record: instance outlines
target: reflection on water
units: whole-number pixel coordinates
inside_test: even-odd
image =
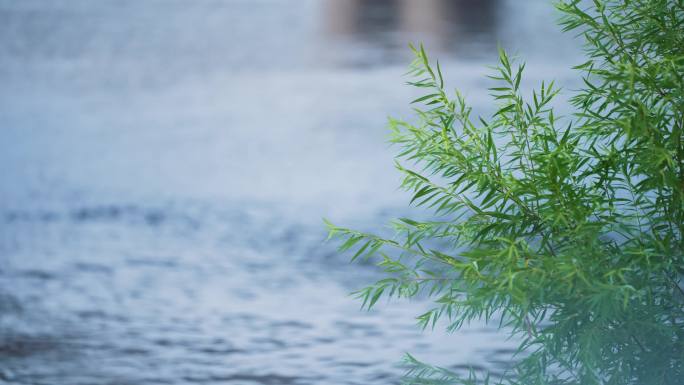
[[[488,108],[482,67],[495,57],[497,41],[530,57],[541,55],[546,59],[529,63],[529,80],[569,78],[557,68],[566,66],[567,42],[553,32],[548,1],[465,0],[443,1],[276,0],[188,1],[0,0],[0,287],[0,384],[379,384],[396,383],[400,370],[393,367],[404,351],[460,371],[469,364],[503,370],[511,351],[494,329],[477,324],[458,334],[419,333],[412,320],[427,304],[399,304],[364,313],[347,293],[377,277],[370,266],[350,265],[325,243],[321,216],[343,224],[377,228],[389,217],[405,216],[406,197],[399,191],[384,128],[386,115],[407,116],[414,91],[403,86],[408,41],[425,41],[431,52],[439,53],[445,74],[456,81],[477,110]]]
[[[394,61],[400,58],[406,58],[407,42],[426,44],[434,55],[448,52],[450,56],[465,59],[471,59],[495,47],[497,42],[497,26],[501,5],[499,0],[425,0],[421,1],[403,0],[353,0],[345,1],[327,0],[325,10],[326,31],[329,38],[339,41],[352,40],[356,46],[365,47],[364,54],[371,57],[381,57],[386,61]],[[363,60],[358,55],[356,61]],[[338,57],[338,61],[345,61]]]

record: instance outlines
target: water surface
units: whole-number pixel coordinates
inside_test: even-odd
[[[287,1],[1,1],[0,6],[0,207],[0,383],[37,384],[395,384],[401,371],[395,367],[404,352],[462,371],[468,364],[503,371],[512,348],[493,328],[475,324],[459,333],[419,332],[413,318],[428,306],[424,303],[381,304],[377,310],[363,313],[348,293],[377,277],[372,266],[349,265],[324,239],[322,216],[344,224],[378,229],[389,218],[407,214],[406,195],[399,191],[384,127],[387,115],[411,117],[407,102],[417,94],[403,84],[409,41],[422,42],[440,60],[451,84],[460,88],[478,111],[490,111],[483,66],[495,63],[497,43],[527,59],[529,85],[549,78],[571,85],[575,76],[564,68],[578,61],[576,43],[555,31],[553,10],[546,1],[463,0]]]

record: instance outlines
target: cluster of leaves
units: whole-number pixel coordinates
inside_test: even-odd
[[[376,256],[388,277],[358,292],[369,309],[382,297],[411,297],[422,293],[434,299],[435,308],[417,318],[422,326],[434,326],[438,319],[446,319],[448,330],[455,330],[471,320],[495,321],[521,341],[515,368],[496,381],[503,384],[612,384],[667,385],[684,383],[684,255],[684,0],[566,0],[557,5],[564,15],[560,25],[585,37],[588,61],[576,68],[584,73],[585,87],[570,100],[577,111],[573,117],[557,119],[550,104],[558,91],[553,84],[544,84],[524,99],[520,87],[524,65],[514,65],[502,50],[491,94],[500,107],[488,120],[474,117],[461,94],[448,95],[439,64],[432,65],[422,47],[413,49],[416,58],[410,67],[411,85],[426,91],[415,101],[417,124],[391,119],[392,141],[401,147],[397,167],[404,175],[402,187],[412,192],[412,203],[434,210],[433,220],[421,221],[403,218],[393,223],[397,235],[390,239],[329,224],[331,235],[343,237],[342,250],[353,249],[355,259]],[[408,384],[475,383],[475,378],[460,378],[447,370],[424,365],[409,356]]]

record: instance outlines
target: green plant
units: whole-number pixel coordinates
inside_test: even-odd
[[[407,384],[498,382],[508,384],[616,384],[684,384],[684,251],[684,0],[599,0],[591,1],[567,0],[558,4],[564,29],[577,31],[586,41],[587,62],[575,68],[584,72],[584,88],[570,100],[576,112],[572,117],[556,118],[550,104],[558,91],[553,84],[543,84],[524,99],[520,86],[524,65],[515,65],[502,50],[494,76],[497,86],[490,89],[499,109],[487,120],[474,117],[461,94],[448,95],[439,64],[432,65],[422,47],[413,49],[416,58],[410,67],[411,85],[426,90],[416,101],[417,124],[391,119],[392,142],[401,147],[397,167],[404,175],[402,186],[413,193],[411,203],[434,210],[434,219],[425,221],[402,218],[392,223],[397,235],[391,239],[328,224],[331,235],[344,238],[340,250],[353,250],[353,259],[375,257],[387,277],[358,292],[366,308],[372,307],[381,297],[413,297],[422,293],[434,299],[435,308],[417,318],[424,328],[444,319],[452,332],[471,320],[494,321],[521,341],[515,367],[500,378],[471,376],[467,379],[408,357]]]

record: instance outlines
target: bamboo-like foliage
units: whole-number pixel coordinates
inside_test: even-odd
[[[386,278],[358,292],[366,308],[372,307],[381,297],[410,297],[421,294],[434,298],[434,308],[417,318],[423,327],[434,327],[440,318],[452,332],[471,320],[494,321],[521,341],[515,367],[502,377],[459,378],[456,374],[424,364],[408,356],[407,384],[453,383],[554,384],[684,385],[684,185],[684,0],[602,0],[588,1],[565,0],[557,6],[564,15],[560,25],[584,38],[588,61],[576,68],[584,73],[585,87],[570,100],[577,114],[559,120],[550,105],[558,90],[552,83],[543,84],[526,98],[519,89],[525,65],[515,65],[503,51],[493,77],[498,84],[489,90],[499,109],[488,119],[474,118],[463,96],[446,91],[441,67],[428,59],[423,47],[412,47],[416,59],[410,66],[411,85],[425,91],[423,96],[414,101],[418,124],[391,119],[392,142],[401,147],[396,168],[405,175],[401,186],[412,193],[411,203],[434,210],[434,220],[423,221],[402,218],[392,223],[397,235],[390,239],[328,224],[331,236],[342,237],[341,250],[351,250],[354,258],[379,258],[378,266],[386,272]]]

